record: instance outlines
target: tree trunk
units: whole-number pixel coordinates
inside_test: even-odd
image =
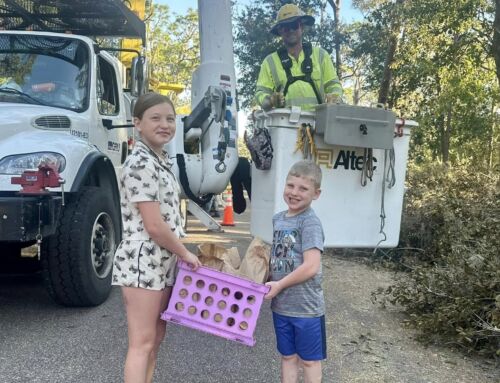
[[[497,78],[500,85],[500,0],[495,0],[495,16],[493,24],[494,33],[493,34],[492,50],[496,66],[496,72]]]
[[[446,119],[446,124],[442,125],[443,129],[441,137],[441,150],[442,160],[444,164],[448,164],[449,160],[449,151],[450,141],[452,126],[451,119],[452,121],[452,113],[451,106],[449,104]]]
[[[361,86],[359,78],[356,76],[354,76],[354,80],[353,99],[353,105],[359,105],[360,99],[360,92]]]
[[[439,142],[440,140],[439,150],[436,146],[436,150],[433,150],[433,160],[440,159],[442,160],[442,149],[445,133],[445,117],[443,113],[441,113],[437,116],[436,123],[436,129],[438,132]]]
[[[337,75],[339,79],[342,79],[342,66],[341,55],[340,48],[341,50],[340,37],[339,26],[340,22],[340,18],[341,0],[328,0],[328,2],[331,6],[333,10],[334,16],[334,33],[335,31],[334,38],[335,47],[336,67]]]
[[[379,91],[378,102],[385,105],[388,101],[392,77],[392,71],[391,67],[393,63],[399,41],[399,37],[401,30],[401,17],[399,10],[400,7],[404,5],[405,0],[396,0],[392,9],[390,19],[393,19],[388,31],[389,37],[389,43],[384,64],[384,69]]]
[[[394,61],[394,58],[398,44],[398,37],[399,27],[395,27],[391,34],[389,41],[389,44],[384,64],[384,68],[383,75],[380,86],[378,98],[378,102],[385,105],[387,102],[390,89],[390,85],[392,78],[392,71],[391,66]]]
[[[500,152],[498,149],[500,148],[499,139],[500,135],[499,130],[499,125],[498,123],[499,117],[495,110],[497,110],[495,102],[493,102],[491,111],[492,117],[492,123],[489,130],[488,151],[488,168],[487,166],[488,172],[496,169],[500,163]]]

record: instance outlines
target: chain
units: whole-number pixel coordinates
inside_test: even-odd
[[[38,232],[35,238],[36,239],[37,253],[38,260],[40,261],[41,257],[41,246],[42,242],[41,225],[41,208],[42,204],[40,201],[38,204]]]

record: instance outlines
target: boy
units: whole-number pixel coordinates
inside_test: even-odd
[[[321,360],[326,359],[325,313],[323,292],[321,285],[322,276],[321,255],[323,250],[324,236],[321,223],[311,207],[311,203],[320,196],[321,170],[315,163],[308,161],[299,161],[292,166],[287,176],[283,194],[288,210],[275,214],[273,218],[273,243],[271,252],[269,292],[264,298],[272,300],[271,306],[278,350],[281,355],[281,383],[297,383],[299,364],[303,366],[305,383],[321,382],[322,377]]]

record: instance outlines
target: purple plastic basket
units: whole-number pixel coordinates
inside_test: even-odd
[[[252,281],[202,266],[197,271],[193,271],[186,263],[181,261],[179,265],[179,272],[175,283],[167,310],[161,314],[161,319],[206,332],[251,346],[255,345],[255,340],[253,336],[264,295],[268,292],[269,287]]]

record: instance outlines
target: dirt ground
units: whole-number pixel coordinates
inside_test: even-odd
[[[427,347],[414,339],[415,332],[403,325],[405,317],[398,309],[389,307],[384,309],[370,301],[371,292],[380,287],[388,286],[392,281],[392,273],[385,270],[375,269],[357,260],[328,254],[323,260],[324,274],[324,287],[329,321],[328,332],[331,361],[326,363],[325,372],[326,382],[346,382],[380,383],[385,382],[452,383],[500,383],[500,368],[492,361],[466,356],[462,353],[442,346]]]
[[[390,285],[393,279],[393,273],[384,269],[375,268],[368,265],[360,259],[334,255],[332,251],[327,251],[323,259],[324,288],[327,312],[328,357],[323,368],[324,383],[494,383],[500,383],[500,366],[489,360],[466,356],[460,352],[444,346],[426,346],[414,339],[416,332],[404,326],[405,315],[395,307],[382,308],[371,301],[371,293],[378,288]],[[249,214],[237,215],[234,227],[225,227],[225,233],[212,233],[208,232],[191,219],[189,234],[185,241],[193,248],[199,243],[212,242],[228,247],[237,246],[240,255],[244,254],[252,237],[249,232]],[[272,324],[263,322],[270,321],[270,315],[261,315],[261,321],[259,325],[264,332],[272,332]]]

